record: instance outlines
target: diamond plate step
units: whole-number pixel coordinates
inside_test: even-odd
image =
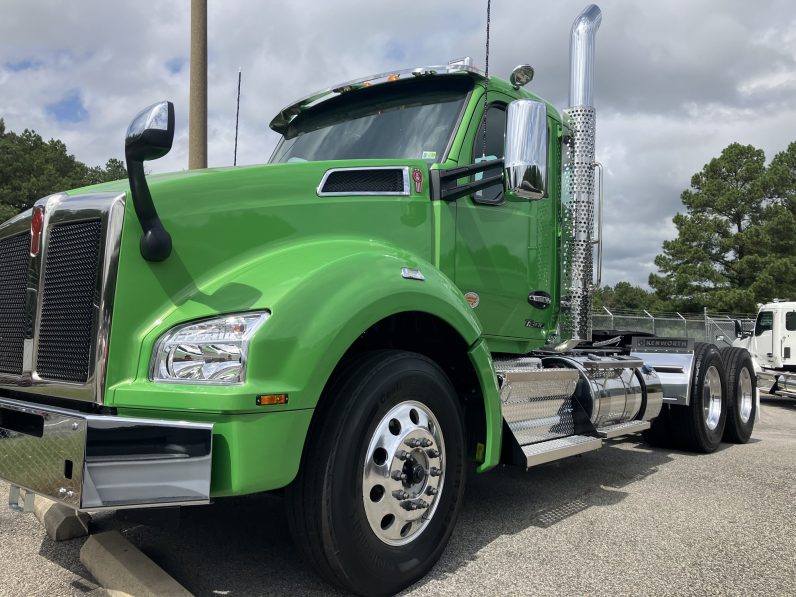
[[[566,437],[542,442],[530,445],[524,446],[521,449],[527,460],[526,466],[528,468],[570,456],[579,454],[598,449],[602,446],[602,439],[589,436],[576,435]]]
[[[601,438],[612,438],[623,435],[639,432],[650,428],[650,421],[630,421],[627,422],[596,429],[598,434]]]

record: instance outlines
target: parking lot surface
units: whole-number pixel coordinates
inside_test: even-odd
[[[749,445],[723,445],[717,453],[705,456],[651,448],[636,440],[611,442],[602,450],[524,471],[508,467],[469,479],[462,515],[448,547],[434,571],[403,594],[415,596],[478,595],[795,595],[796,587],[796,400],[768,398]],[[159,528],[124,522],[110,512],[93,516],[93,530],[117,529],[196,595],[336,595],[299,560],[289,536],[281,498],[264,495],[221,501],[209,506],[183,509],[178,530],[166,522]],[[82,595],[95,592],[96,586],[79,561],[80,539],[56,544],[48,539],[32,514],[16,514],[3,507],[0,513],[0,595]],[[0,483],[0,499],[7,500],[7,486]]]

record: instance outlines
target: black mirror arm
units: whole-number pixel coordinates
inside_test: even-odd
[[[140,251],[145,260],[157,262],[162,261],[170,256],[172,249],[172,240],[170,235],[164,228],[158,215],[146,180],[143,162],[132,158],[127,152],[126,157],[129,181],[131,189],[131,194],[136,214],[143,230],[140,242]]]

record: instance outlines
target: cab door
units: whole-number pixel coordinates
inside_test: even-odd
[[[762,365],[772,367],[774,359],[773,348],[773,343],[774,311],[759,311],[755,325],[753,344],[753,350]]]
[[[516,351],[541,346],[546,341],[546,330],[551,325],[553,308],[534,308],[529,302],[529,294],[552,297],[557,279],[550,269],[556,269],[548,257],[543,267],[538,267],[540,250],[548,255],[555,242],[556,227],[552,217],[539,215],[552,209],[550,198],[533,202],[504,191],[500,184],[457,200],[457,226],[455,268],[455,282],[473,307],[494,351]],[[471,162],[466,162],[466,155],[461,163],[479,162],[484,159],[503,159],[507,105],[511,98],[493,92],[489,94],[491,102],[483,119],[471,123],[468,137],[472,149]],[[486,170],[483,176],[487,177],[501,172]],[[484,122],[486,126],[486,145],[484,145]],[[539,229],[543,220],[548,229]]]

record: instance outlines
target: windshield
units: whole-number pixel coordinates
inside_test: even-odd
[[[297,116],[289,126],[272,157],[271,162],[365,159],[424,159],[431,163],[442,160],[461,113],[464,102],[473,85],[472,80],[467,77],[451,76],[443,79],[425,80],[413,80],[382,84],[371,89],[362,89],[333,98]]]

